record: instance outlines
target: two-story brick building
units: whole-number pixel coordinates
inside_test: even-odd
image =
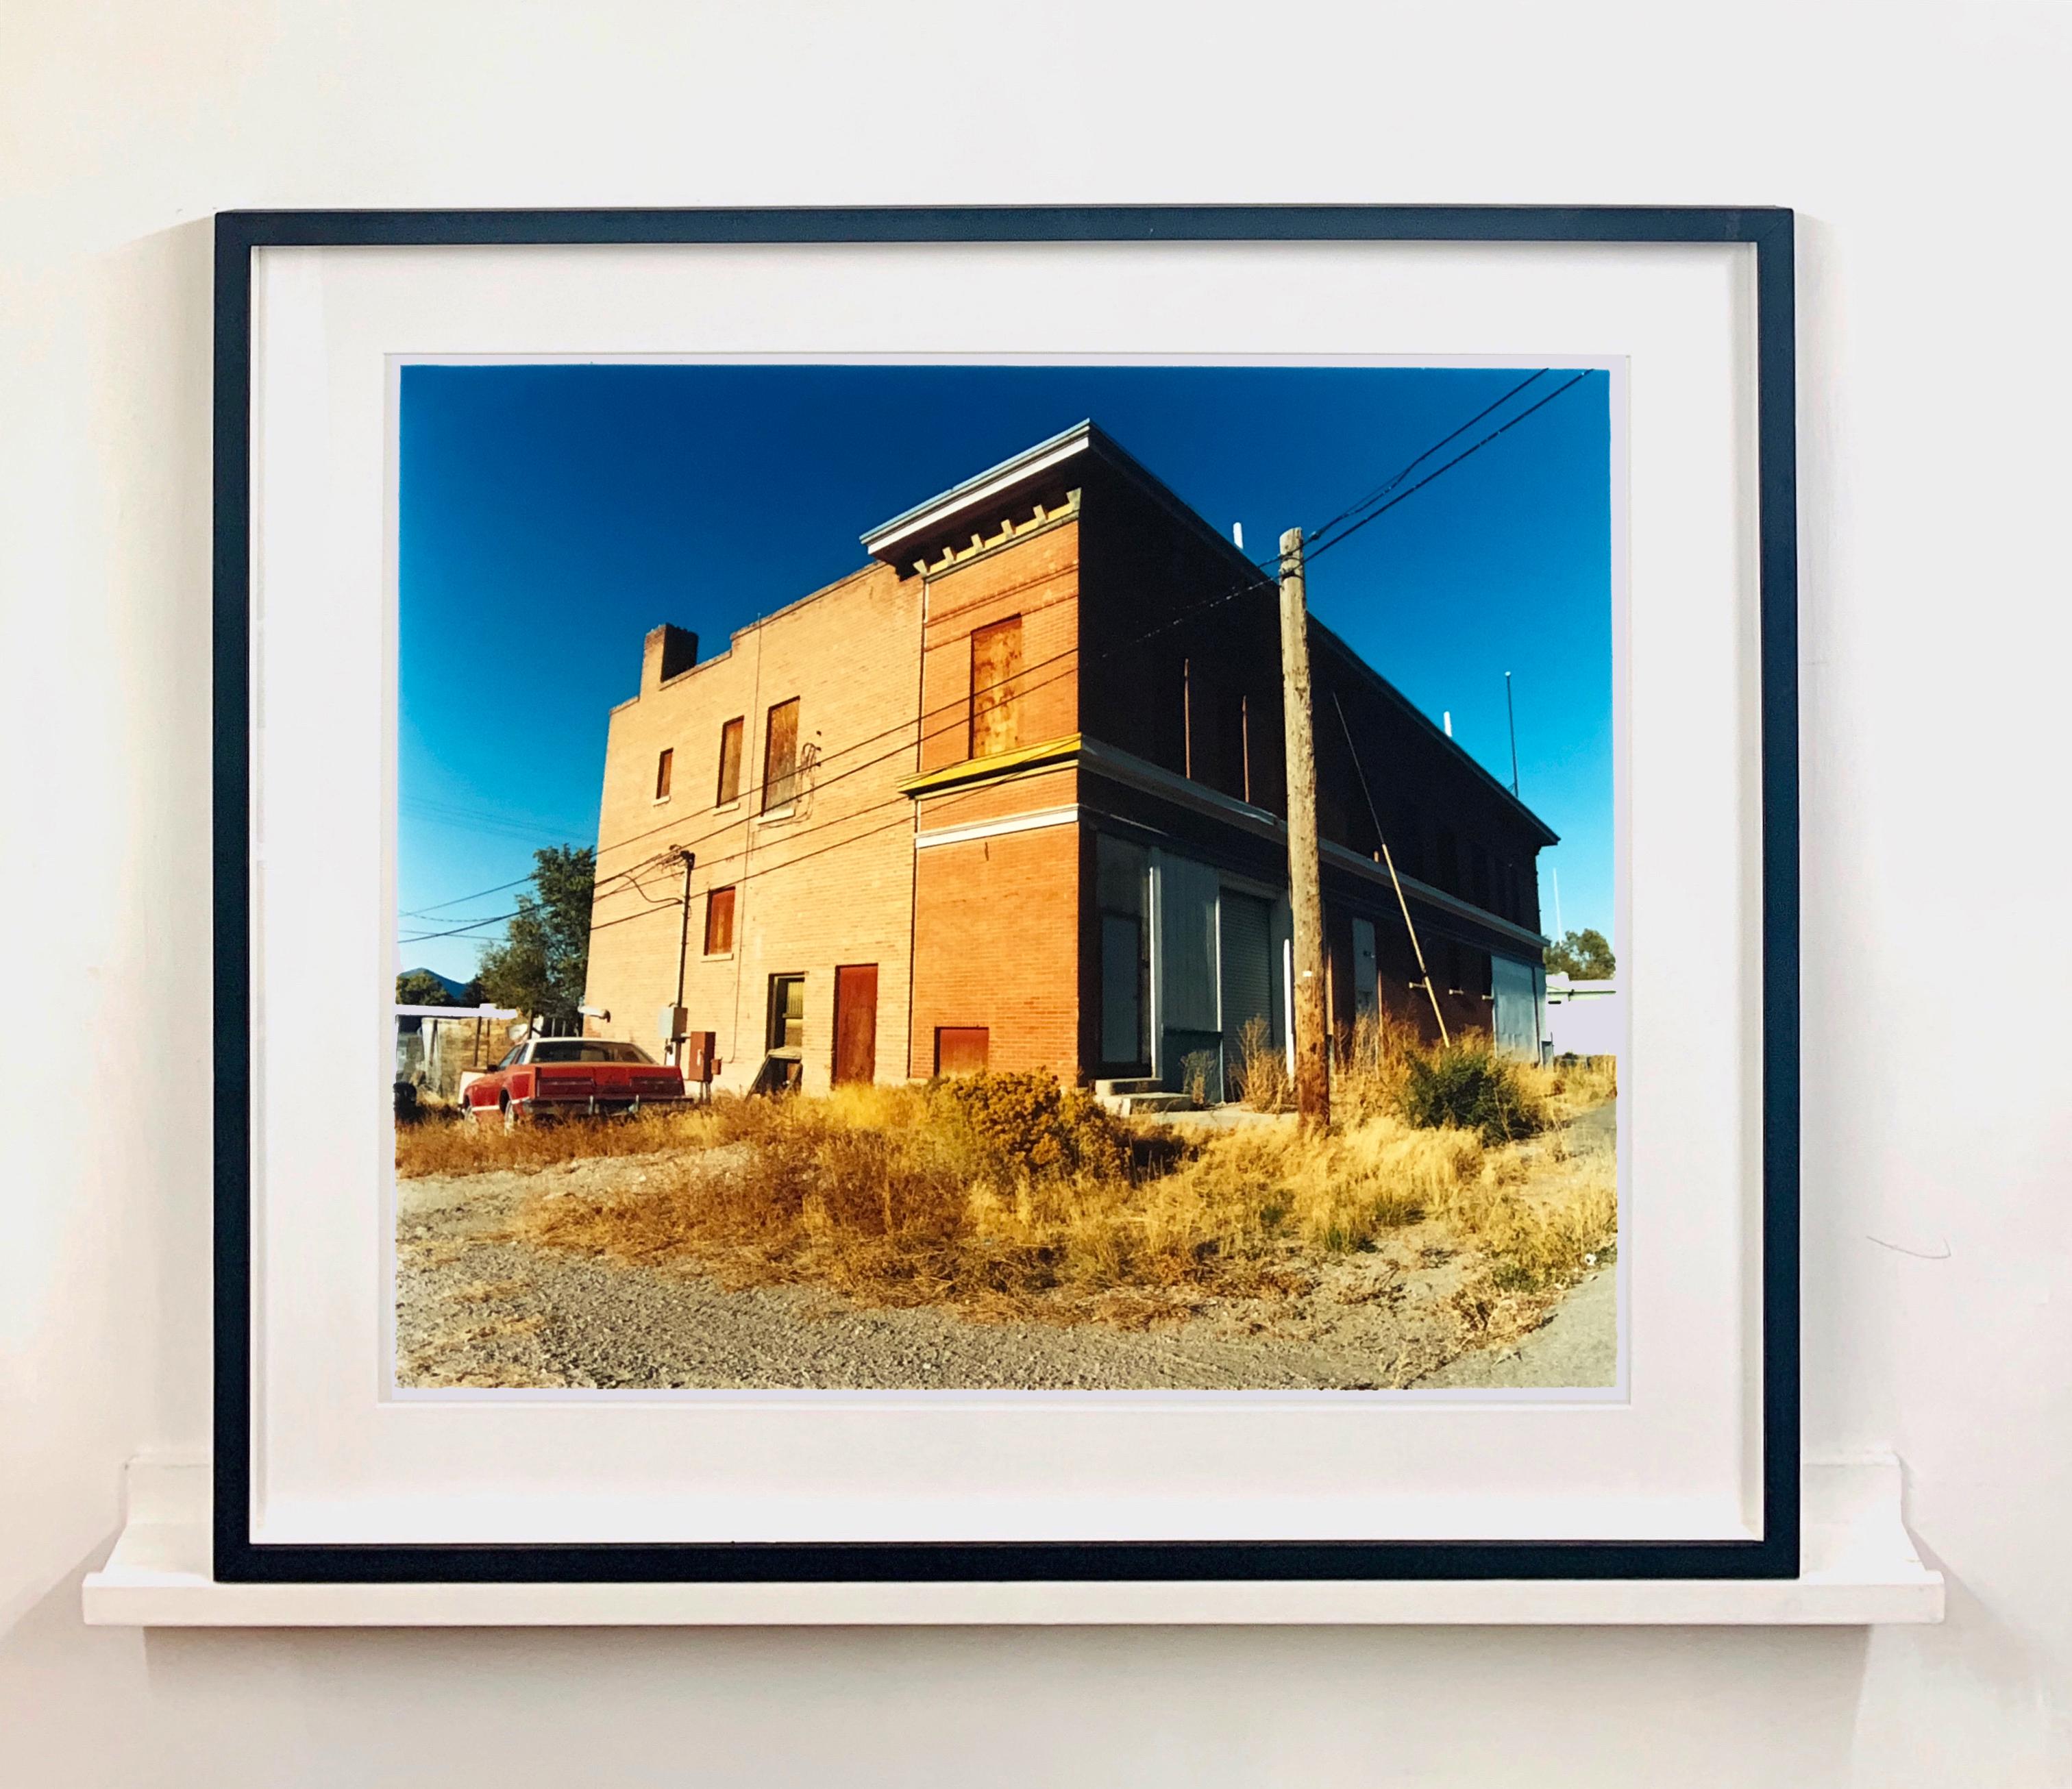
[[[595,1030],[652,1044],[664,1007],[690,1032],[715,1032],[722,1086],[924,1077],[980,1065],[1178,1083],[1184,1063],[1228,1063],[1249,1019],[1284,1047],[1289,1022],[1286,843],[1277,600],[1272,580],[1095,426],[1084,423],[871,530],[862,570],[735,633],[726,652],[700,664],[694,635],[664,626],[648,636],[639,693],[612,713],[604,779],[588,995]],[[1330,1002],[1336,1027],[1379,1007],[1430,1026],[1403,909],[1381,856],[1378,816],[1449,1026],[1493,1029],[1506,1047],[1536,1054],[1544,1028],[1536,855],[1555,835],[1328,629],[1311,623]]]

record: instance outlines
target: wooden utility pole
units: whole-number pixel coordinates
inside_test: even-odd
[[[1284,681],[1284,715],[1294,978],[1295,1091],[1298,1117],[1305,1127],[1329,1125],[1330,1102],[1314,745],[1301,528],[1285,531],[1281,539],[1280,615]]]

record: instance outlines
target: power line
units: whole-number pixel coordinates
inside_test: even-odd
[[[902,812],[890,820],[820,847],[746,870],[732,882],[720,886],[738,887],[762,877],[784,870],[806,861],[911,824],[909,814]],[[656,909],[647,909],[592,924],[591,933],[652,915]],[[855,819],[892,804],[879,803],[845,818]],[[842,823],[832,820],[797,837],[806,837]],[[903,808],[907,805],[906,796],[894,797]],[[661,904],[674,909],[676,902]]]
[[[1363,510],[1394,488],[1416,467],[1503,405],[1547,373],[1549,368],[1541,368],[1407,463],[1392,478],[1309,533],[1307,540],[1314,544],[1338,524]]]
[[[487,926],[504,923],[518,916],[521,910],[515,909],[510,913],[483,918],[450,930],[401,936],[397,942],[404,944],[421,942],[440,938],[464,936]],[[626,870],[593,883],[592,901],[598,893],[609,891],[611,884],[624,879],[652,903],[636,880],[639,872],[664,860],[668,853],[658,853]],[[674,899],[652,904],[676,906]],[[516,882],[500,886],[504,887],[520,886]],[[520,882],[534,878],[520,878]]]
[[[1462,463],[1585,379],[1595,369],[1585,368],[1404,490],[1374,508],[1415,468],[1515,397],[1550,370],[1540,368],[1404,466],[1392,478],[1314,531],[1307,537],[1312,542],[1321,541],[1308,556],[1311,560],[1334,547]],[[931,714],[959,714],[960,718],[932,731],[922,731],[914,742],[902,741],[898,746],[816,783],[812,792],[881,763],[968,722],[961,718],[970,698],[961,696],[911,720],[898,722],[828,755],[841,758],[880,738],[922,726]],[[1277,580],[1265,573],[1277,560],[1252,561],[1261,574],[1216,596],[1184,607],[1166,620],[1083,660],[1079,670],[1134,648],[1252,591],[1273,586]],[[657,901],[646,894],[636,878],[640,870],[745,824],[745,818],[730,820],[690,841],[679,842],[666,852],[654,854],[596,884],[592,895],[623,879],[649,903],[648,912],[676,907],[676,900]],[[742,874],[731,886],[736,886],[906,824],[904,812],[891,821],[830,844]],[[897,794],[850,813],[791,834],[791,840],[808,837],[894,805],[907,807],[907,797]],[[401,941],[412,943],[463,935],[518,916],[514,913],[487,919],[452,931],[411,936]],[[1018,688],[1015,700],[1073,673],[1061,668],[1053,677]],[[669,829],[669,821],[612,844],[614,850]],[[1075,646],[1026,668],[1038,669],[1080,655]],[[593,925],[592,932],[648,915],[636,912]],[[1321,540],[1329,530],[1354,515],[1360,516],[1332,540]],[[741,848],[710,861],[720,864],[746,853],[749,845],[745,834]],[[529,877],[478,893],[495,892],[534,878]],[[475,897],[464,896],[440,905],[450,906]],[[746,793],[753,794],[763,786],[757,785]]]
[[[1443,475],[1589,375],[1593,369],[1586,368],[1437,468],[1405,491],[1343,531],[1338,537],[1319,546],[1307,557],[1312,559],[1349,537],[1353,533]],[[1420,464],[1518,395],[1549,370],[1544,368],[1529,376],[1491,404],[1480,410],[1407,464],[1387,483],[1312,533],[1309,538],[1315,541],[1345,517],[1356,513],[1390,491]],[[1257,579],[1249,580],[1218,596],[1189,606],[1160,623],[1092,657],[1087,662],[1096,663],[1141,644],[1253,590],[1273,587],[1277,579],[1263,575]],[[905,742],[891,751],[853,767],[825,780],[831,783],[905,751]],[[1034,685],[1025,685],[1017,691],[1017,698],[1070,674],[1063,671]],[[969,698],[961,697],[931,712],[942,714],[965,709]],[[1029,668],[1036,668],[1072,656],[1076,648],[1069,648]],[[921,735],[923,740],[954,730],[960,721]],[[701,836],[706,839],[729,830],[738,822],[735,820]],[[900,723],[897,728],[888,728],[874,738],[919,723],[916,722]],[[631,843],[651,834],[642,833],[621,843]],[[1254,561],[1259,566],[1278,564],[1276,561]],[[650,829],[650,833],[666,829],[666,826]],[[701,841],[687,841],[686,848]]]
[[[512,913],[483,919],[450,930],[399,936],[398,944],[414,944],[437,939],[463,936],[483,927],[504,923],[519,915],[515,909]]]
[[[1588,376],[1592,369],[1586,368],[1440,466],[1413,484],[1375,508],[1340,533],[1336,537],[1317,547],[1308,557],[1312,559],[1341,543],[1364,526],[1452,470]],[[1249,580],[1219,595],[1186,607],[1171,617],[1126,641],[1120,642],[1085,661],[1092,664],[1132,648],[1255,590],[1272,587],[1276,580],[1264,576]],[[1392,479],[1326,524],[1310,537],[1313,540],[1342,520],[1373,504],[1379,497],[1385,495],[1412,470],[1449,442],[1453,441],[1519,393],[1548,370],[1544,368],[1516,385],[1493,404],[1485,407],[1404,467]],[[904,742],[890,751],[851,767],[826,781],[834,783],[909,750],[909,743]],[[904,802],[905,797],[895,795],[845,816],[823,823],[829,827]],[[742,824],[740,820],[731,820],[678,847],[686,849],[708,839],[729,831]],[[1072,673],[1062,670],[1033,685],[1025,685],[1017,693],[1017,698]],[[943,714],[964,710],[969,698],[962,697],[931,712]],[[713,863],[723,863],[745,853],[748,846],[745,838],[742,848],[709,861]],[[920,736],[923,740],[952,730],[964,722],[960,719]],[[1073,656],[1076,648],[1068,648],[1048,660],[1038,661],[1037,668]],[[877,738],[896,731],[903,731],[906,726],[919,725],[925,715],[913,722],[901,722],[898,726],[884,730]],[[629,844],[668,828],[666,824],[620,842]],[[786,859],[785,863],[804,860],[801,857]],[[735,884],[753,878],[745,874]],[[768,866],[772,870],[784,867],[783,863]],[[623,919],[606,923],[610,924],[625,923]],[[874,832],[887,830],[889,826],[871,829]],[[844,841],[826,849],[837,849]],[[791,835],[795,837],[807,835],[804,833]],[[820,829],[806,829],[808,833]],[[857,837],[869,837],[870,833]]]
[[[429,918],[454,905],[462,904],[488,894],[504,891],[533,881],[537,874],[536,871],[516,879],[437,903],[423,909],[405,911],[399,913],[398,918]]]
[[[967,727],[969,697],[964,694],[919,717],[900,722],[828,757],[843,757],[871,740],[920,726],[932,715],[952,716],[946,723],[828,776],[815,779],[813,793],[906,753],[931,738],[939,738]],[[1262,576],[1192,605],[1141,633],[1083,659],[1084,664],[1096,664],[1139,645],[1253,590],[1274,587],[1275,579]],[[1016,678],[1015,701],[1074,675],[1072,669],[1061,668],[1034,682],[1026,681],[1030,672],[1083,656],[1076,645],[1026,665]],[[693,838],[678,841],[676,849],[689,849],[743,825],[742,819],[729,820]],[[676,821],[665,821],[599,849],[617,849],[671,829]],[[744,800],[758,794],[764,785],[756,784],[742,792]]]
[[[537,870],[524,876],[416,910],[405,910],[397,914],[399,919],[428,919],[451,907],[523,886],[537,879]],[[664,853],[659,853],[626,869],[615,872],[598,885],[601,886],[623,878],[632,876],[652,864],[660,862]]]
[[[1453,469],[1585,379],[1596,369],[1585,368],[1454,457],[1345,528],[1334,538],[1319,545],[1307,557],[1310,561],[1338,545],[1371,522]]]

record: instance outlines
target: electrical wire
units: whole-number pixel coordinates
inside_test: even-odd
[[[1550,370],[1543,367],[1416,457],[1386,482],[1305,536],[1314,545],[1305,560],[1318,558],[1471,457],[1589,376],[1594,369],[1585,369],[1386,502],[1380,501],[1420,464],[1515,398]],[[956,720],[815,783],[813,793],[917,747],[927,741],[968,725],[968,696],[960,696],[912,720],[901,721],[826,755],[821,762],[843,758],[872,742],[923,726],[931,714],[956,714]],[[1273,587],[1278,579],[1266,574],[1280,561],[1271,559],[1252,562],[1261,574],[1213,598],[1189,605],[1164,621],[1083,660],[1078,670],[1135,648],[1256,590]],[[655,910],[676,908],[680,897],[656,900],[638,883],[639,871],[693,849],[696,845],[744,825],[734,819],[602,879],[594,888],[594,896],[623,879]],[[906,821],[904,812],[894,820],[833,843],[743,874],[731,886],[737,886],[886,831]],[[897,795],[789,835],[790,839],[808,837],[892,806],[908,807],[909,797]],[[408,936],[400,941],[411,943],[467,934],[518,916],[513,913],[487,919],[454,930]],[[616,850],[670,829],[669,821],[598,849]],[[1053,676],[1016,689],[1014,701],[1073,674],[1061,668]],[[1032,664],[1022,674],[1081,656],[1075,646]],[[593,926],[593,932],[647,915],[638,912]],[[462,896],[408,916],[423,916],[475,897]],[[746,835],[741,849],[708,862],[724,864],[748,849]],[[477,894],[498,892],[534,879],[528,876]],[[1332,539],[1324,539],[1332,528],[1353,517],[1359,517]],[[745,797],[759,792],[761,784],[743,792]]]
[[[1307,534],[1306,540],[1314,544],[1342,521],[1362,512],[1392,490],[1420,465],[1546,375],[1549,368],[1541,368],[1412,460],[1388,481]]]
[[[1585,368],[1456,456],[1347,527],[1337,536],[1305,555],[1305,563],[1340,545],[1361,529],[1460,464],[1589,376],[1595,369]]]

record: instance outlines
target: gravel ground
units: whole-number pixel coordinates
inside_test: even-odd
[[[1214,1300],[1189,1317],[1137,1330],[1099,1322],[978,1322],[947,1310],[869,1307],[820,1288],[776,1285],[729,1291],[692,1266],[619,1264],[537,1247],[500,1235],[524,1197],[639,1182],[652,1162],[620,1157],[542,1170],[401,1182],[398,1202],[397,1357],[401,1384],[657,1388],[1372,1389],[1405,1385],[1609,1384],[1615,1342],[1610,1276],[1598,1274],[1558,1309],[1554,1320],[1509,1350],[1469,1352],[1473,1339],[1448,1301],[1461,1276],[1443,1250],[1412,1251],[1408,1261],[1367,1254],[1332,1264],[1318,1289],[1301,1298]]]
[[[1616,1276],[1610,1269],[1599,1269],[1576,1288],[1543,1326],[1508,1348],[1474,1350],[1463,1354],[1416,1382],[1420,1388],[1606,1388],[1616,1383]]]
[[[1609,1387],[1617,1383],[1616,1274],[1610,1268],[1601,1268],[1582,1281],[1555,1310],[1546,1322],[1510,1347],[1470,1351],[1417,1381],[1420,1388],[1581,1388]],[[1616,1102],[1585,1112],[1569,1129],[1567,1142],[1572,1149],[1616,1148]]]
[[[1579,1388],[1610,1387],[1617,1382],[1616,1274],[1610,1268],[1601,1268],[1579,1284],[1542,1326],[1507,1348],[1475,1350],[1463,1354],[1417,1381],[1420,1388]],[[1570,1127],[1567,1141],[1571,1149],[1616,1149],[1616,1102],[1587,1112]]]

